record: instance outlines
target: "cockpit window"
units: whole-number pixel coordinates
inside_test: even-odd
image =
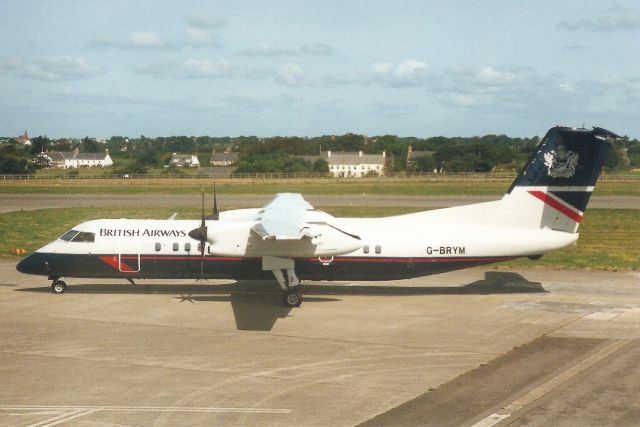
[[[67,232],[62,236],[61,235],[60,239],[66,241],[70,241],[80,232],[72,229]]]
[[[80,232],[70,241],[75,242],[94,242],[95,240],[95,234],[90,232]]]

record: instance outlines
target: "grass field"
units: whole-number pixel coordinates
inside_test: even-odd
[[[538,261],[520,260],[503,263],[502,265],[528,268],[538,266],[553,268],[587,268],[604,270],[627,269],[640,269],[640,212],[636,210],[618,210],[596,209],[589,210],[580,228],[581,237],[577,245],[548,254]],[[150,208],[122,207],[120,208],[68,208],[15,212],[0,214],[0,235],[4,237],[0,242],[0,257],[17,259],[12,255],[14,249],[25,249],[30,252],[58,237],[73,226],[87,220],[101,218],[167,218],[174,212],[178,212],[178,218],[187,219],[199,219],[198,209],[180,207]],[[337,216],[380,216],[414,212],[417,208],[387,207],[326,207],[326,211]]]
[[[501,195],[509,188],[510,180],[456,180],[398,179],[344,180],[284,180],[255,180],[220,180],[215,185],[220,194],[274,194],[280,192],[295,192],[307,195],[347,195],[351,194],[436,196],[453,195]],[[104,180],[54,181],[0,181],[0,194],[154,194],[199,194],[204,186],[210,193],[214,181],[170,180],[120,180],[109,182]],[[640,186],[638,182],[607,181],[597,184],[594,194],[604,196],[640,196]]]

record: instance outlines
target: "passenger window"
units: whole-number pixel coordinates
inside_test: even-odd
[[[161,246],[162,246],[160,242],[156,242],[155,245],[155,251],[159,251],[161,250]]]
[[[67,232],[62,236],[61,235],[60,239],[66,241],[70,241],[80,232],[72,229]]]
[[[173,251],[178,251],[179,249],[179,244],[177,243],[173,243]]]
[[[370,246],[367,245],[363,246],[363,252],[364,254],[368,254],[369,252],[369,247]]]
[[[376,245],[375,248],[375,252],[376,254],[380,254],[381,252],[381,247],[380,245]]]
[[[191,244],[189,241],[187,244],[186,242],[184,247],[185,251],[189,252],[191,249]]]
[[[73,237],[71,241],[76,242],[94,242],[95,240],[95,235],[94,233],[86,232],[79,232]]]

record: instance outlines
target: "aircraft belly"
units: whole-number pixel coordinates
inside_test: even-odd
[[[418,258],[367,258],[344,257],[335,259],[329,263],[316,260],[296,261],[296,273],[301,279],[314,280],[354,280],[379,281],[405,279],[430,275],[491,263],[513,259],[509,257],[440,257]]]
[[[139,271],[136,271],[138,255],[122,255],[119,260],[117,254],[92,255],[80,254],[51,254],[38,253],[42,258],[39,264],[44,266],[45,262],[51,266],[48,270],[42,269],[31,274],[38,274],[63,277],[94,278],[182,279],[198,279],[202,277],[212,279],[273,280],[272,271],[262,269],[262,258],[255,258],[198,256],[140,255]],[[375,281],[411,278],[440,273],[510,259],[509,257],[425,257],[421,258],[363,257],[336,257],[334,258],[306,258],[296,259],[295,267],[297,275],[304,280],[362,280]]]

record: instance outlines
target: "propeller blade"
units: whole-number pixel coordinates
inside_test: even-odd
[[[204,257],[206,238],[207,240],[207,229],[205,221],[205,210],[204,206],[205,202],[204,197],[205,197],[204,193],[204,189],[203,187],[202,196],[202,217],[200,229],[200,247],[201,255]]]
[[[213,188],[214,196],[213,215],[212,213],[213,220],[219,220],[219,213],[217,203],[216,188],[215,183],[214,181]]]
[[[188,233],[188,236],[194,239],[199,241],[199,248],[202,256],[204,257],[205,250],[205,246],[207,241],[207,228],[205,220],[204,211],[204,191],[202,197],[202,218],[201,223],[199,227],[192,230]]]

